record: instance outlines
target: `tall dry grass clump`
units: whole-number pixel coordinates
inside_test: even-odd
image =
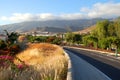
[[[68,62],[66,57],[65,56],[63,52],[63,49],[60,47],[56,45],[45,43],[42,43],[38,44],[32,44],[28,45],[28,48],[22,52],[17,55],[16,56],[18,59],[13,60],[15,61],[13,62],[17,65],[19,65],[23,63],[24,62],[27,66],[28,64],[28,67],[22,71],[16,73],[10,69],[8,67],[6,70],[2,69],[0,69],[0,77],[4,75],[8,75],[8,76],[2,79],[0,79],[1,80],[10,80],[8,79],[13,80],[65,80],[67,72],[67,66]],[[18,58],[19,59],[20,59],[19,61]],[[12,75],[12,79],[11,77]]]
[[[50,57],[54,57],[58,55],[60,56],[64,56],[63,51],[64,50],[60,47],[56,45],[47,43],[41,43],[37,44],[29,44],[27,49],[17,55],[17,57],[21,60],[25,62],[25,64],[31,65],[42,64],[47,61],[48,61]],[[21,64],[18,62],[21,62],[16,60],[15,61],[16,64]]]

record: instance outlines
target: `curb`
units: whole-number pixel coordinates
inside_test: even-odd
[[[68,58],[68,68],[67,75],[67,79],[65,80],[72,80],[72,67],[70,58],[68,54],[64,51],[65,56]]]

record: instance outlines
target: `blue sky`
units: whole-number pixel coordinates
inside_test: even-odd
[[[13,23],[18,22],[34,20],[42,20],[59,19],[76,19],[89,18],[104,17],[106,18],[120,16],[120,0],[1,0],[0,5],[0,25],[5,24]]]

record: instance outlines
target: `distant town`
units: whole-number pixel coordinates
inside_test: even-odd
[[[16,32],[17,33],[21,35],[25,35],[38,36],[58,36],[58,34],[59,34],[59,37],[62,37],[62,34],[65,34],[63,33],[57,33],[44,31],[29,31],[25,32]],[[7,38],[7,36],[5,32],[3,31],[1,32],[0,33],[0,39],[5,41]],[[14,31],[9,32],[8,30],[9,34],[10,33],[14,32]]]

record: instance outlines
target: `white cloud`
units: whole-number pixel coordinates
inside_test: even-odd
[[[55,15],[54,15],[50,13],[41,13],[43,14],[38,14],[38,20],[41,20],[39,19],[44,20],[55,19]]]
[[[56,17],[50,13],[34,14],[26,13],[25,14],[19,13],[13,13],[12,16],[8,17],[6,16],[2,16],[0,19],[1,20],[5,20],[3,21],[7,20],[13,22],[17,22],[26,21],[39,20],[49,20],[57,18]]]
[[[85,15],[80,13],[76,13],[72,14],[62,14],[58,17],[61,19],[80,19],[85,18]]]
[[[97,3],[95,4],[94,4],[92,8],[88,8],[84,9],[83,8],[84,12],[87,12],[88,17],[92,18],[101,17],[107,18],[112,17],[120,16],[120,3]]]
[[[37,14],[23,13],[25,14],[19,13],[13,13],[11,16],[7,17],[9,16],[4,16],[0,17],[0,20],[4,21],[17,22],[25,21],[40,20],[49,20],[53,19],[51,20],[56,19],[67,19],[65,20],[72,19],[78,19],[91,18],[95,18],[100,17],[107,18],[120,16],[120,3],[97,3],[95,4],[91,7],[87,8],[89,7],[84,7],[79,10],[81,11],[77,13],[65,14],[55,15],[51,13],[43,13]]]
[[[0,19],[3,20],[8,20],[8,18],[6,16],[2,16]]]
[[[14,21],[23,21],[30,20],[33,16],[29,13],[22,14],[20,13],[14,13],[13,16],[10,17],[9,20]]]

